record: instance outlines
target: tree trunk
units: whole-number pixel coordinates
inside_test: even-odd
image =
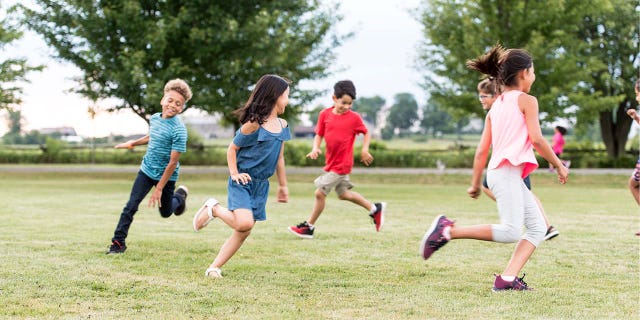
[[[632,120],[626,113],[624,106],[627,105],[627,101],[622,101],[614,111],[604,111],[600,112],[599,119],[602,138],[606,148],[608,156],[612,158],[617,158],[624,154],[625,148],[632,122]]]

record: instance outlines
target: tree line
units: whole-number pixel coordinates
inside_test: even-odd
[[[277,73],[297,82],[326,78],[333,72],[334,50],[353,35],[335,28],[342,17],[339,5],[317,0],[293,0],[271,1],[247,0],[228,1],[174,0],[152,1],[129,0],[74,1],[68,0],[33,0],[33,5],[18,4],[8,8],[0,24],[0,49],[19,38],[25,28],[36,31],[54,51],[54,58],[74,64],[82,72],[73,91],[93,100],[117,98],[111,110],[129,108],[144,119],[158,111],[163,84],[170,78],[180,77],[188,81],[194,89],[194,97],[188,107],[222,115],[228,124],[238,125],[231,112],[243,104],[253,84],[262,74]],[[470,114],[482,117],[475,90],[479,77],[464,67],[466,60],[480,55],[497,42],[507,47],[525,48],[532,53],[538,77],[531,93],[538,97],[544,122],[552,122],[560,117],[570,119],[578,136],[597,124],[610,157],[618,157],[623,153],[632,120],[625,115],[626,108],[636,107],[632,83],[638,78],[640,54],[639,24],[640,4],[637,0],[549,0],[545,1],[517,0],[425,0],[413,12],[424,27],[424,38],[417,51],[418,71],[424,76],[423,87],[429,99],[425,108],[430,116],[422,118],[423,124],[448,122],[457,125]],[[0,108],[7,108],[20,103],[21,88],[16,84],[28,80],[26,74],[43,69],[18,58],[0,61]],[[313,90],[298,90],[294,87],[290,107],[284,117],[294,120],[319,93]],[[397,130],[418,119],[408,107],[389,114],[388,120]],[[399,94],[394,99],[410,106],[410,97]]]

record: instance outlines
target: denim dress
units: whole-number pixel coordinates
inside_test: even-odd
[[[289,127],[283,127],[280,133],[274,133],[266,130],[261,125],[257,131],[246,135],[241,132],[240,129],[236,132],[233,143],[240,148],[237,153],[237,165],[239,173],[248,173],[251,179],[247,184],[236,183],[229,176],[228,183],[228,202],[229,210],[233,210],[241,208],[252,210],[255,221],[262,221],[266,220],[266,204],[269,191],[269,183],[268,179],[274,174],[281,149],[285,141],[291,140],[291,136]]]

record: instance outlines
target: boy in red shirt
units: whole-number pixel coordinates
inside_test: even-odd
[[[356,97],[356,92],[354,84],[350,80],[338,81],[334,86],[333,106],[320,112],[319,116],[312,151],[306,156],[315,160],[321,152],[322,138],[326,140],[326,163],[323,169],[325,173],[313,181],[317,188],[315,192],[315,203],[309,219],[300,224],[287,228],[294,234],[302,238],[312,239],[315,228],[314,224],[325,207],[326,197],[334,187],[340,200],[347,200],[359,205],[368,210],[377,230],[380,230],[384,222],[384,211],[386,207],[386,202],[373,203],[366,199],[358,193],[350,190],[354,186],[349,179],[349,174],[353,166],[353,148],[355,137],[362,133],[364,137],[361,154],[361,162],[368,167],[374,159],[368,151],[371,137],[359,114],[351,111],[352,104]]]

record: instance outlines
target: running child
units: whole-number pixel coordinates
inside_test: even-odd
[[[542,135],[539,124],[537,99],[528,94],[535,79],[533,62],[529,53],[521,49],[512,49],[506,50],[497,44],[486,54],[478,58],[467,62],[467,67],[496,78],[504,90],[492,106],[485,120],[485,126],[475,156],[471,186],[467,192],[475,200],[480,194],[482,175],[490,148],[492,153],[488,168],[487,179],[489,187],[495,196],[500,217],[500,224],[487,224],[464,227],[455,225],[453,221],[442,215],[436,217],[422,240],[420,251],[425,260],[452,239],[473,239],[506,243],[517,242],[514,253],[503,272],[495,277],[492,291],[513,290],[529,290],[528,285],[518,275],[537,247],[543,240],[545,233],[545,222],[530,190],[525,186],[522,179],[538,167],[533,148],[544,158],[556,166],[560,184],[567,182],[568,172]],[[522,226],[526,226],[526,232],[522,238]]]
[[[565,143],[564,135],[567,133],[567,129],[561,126],[554,126],[554,135],[552,138],[552,148],[557,157],[560,158],[563,152]],[[561,160],[562,164],[568,168],[572,165],[570,160]],[[554,167],[549,163],[549,169],[552,173]]]
[[[368,167],[373,161],[373,157],[369,152],[369,147],[371,136],[360,116],[351,110],[353,102],[356,98],[356,90],[352,81],[344,80],[335,83],[333,97],[334,105],[320,112],[316,127],[312,150],[306,157],[316,160],[321,153],[321,145],[324,137],[326,145],[325,173],[315,179],[314,183],[317,188],[315,192],[315,203],[309,218],[305,221],[295,226],[290,226],[287,230],[299,237],[309,239],[313,238],[316,222],[325,207],[327,196],[334,188],[340,200],[347,200],[364,208],[372,219],[378,232],[384,223],[385,202],[374,203],[368,200],[358,193],[350,190],[354,187],[349,178],[353,165],[353,148],[356,136],[360,133],[364,135],[361,153],[361,162]]]
[[[239,117],[241,125],[227,151],[227,160],[230,175],[228,179],[228,208],[223,207],[215,198],[209,198],[193,217],[193,227],[196,232],[208,225],[214,218],[218,218],[234,230],[231,235],[223,244],[214,260],[205,271],[205,276],[216,278],[222,277],[222,267],[238,250],[250,234],[256,222],[266,220],[266,205],[269,189],[269,178],[276,172],[279,183],[277,197],[279,202],[288,202],[288,192],[284,156],[284,142],[291,139],[290,130],[285,120],[277,117],[284,112],[289,100],[289,81],[277,75],[264,75],[258,81],[244,107],[235,111]]]
[[[634,170],[629,180],[628,186],[631,193],[638,205],[640,205],[640,155],[639,157]],[[627,114],[639,124],[640,124],[640,115],[634,108],[630,108],[632,109],[627,110]],[[634,88],[637,102],[640,103],[640,79],[638,79],[635,84]],[[636,232],[636,236],[640,236],[640,231]]]
[[[495,77],[490,77],[481,81],[477,86],[478,96],[484,111],[490,110],[492,105],[498,97],[500,93],[500,88]],[[544,240],[549,240],[558,236],[559,232],[555,227],[551,225],[540,200],[532,193],[535,200],[544,218],[547,229]],[[483,192],[491,199],[495,201],[495,197],[487,185],[486,175],[483,180],[482,187]],[[527,188],[531,190],[530,176],[526,176],[523,180]]]
[[[149,133],[141,138],[116,145],[115,148],[131,149],[139,145],[149,144],[147,150],[142,160],[141,166],[133,185],[129,199],[122,212],[107,254],[115,254],[124,253],[127,248],[125,241],[135,214],[138,210],[139,205],[151,189],[155,186],[148,203],[149,208],[157,205],[162,217],[167,218],[174,214],[178,216],[185,212],[188,189],[184,186],[175,187],[179,174],[179,159],[182,153],[186,152],[187,131],[185,126],[177,115],[183,111],[186,103],[191,99],[192,93],[186,82],[180,79],[175,79],[166,83],[163,97],[160,102],[163,112],[152,115],[149,121]]]

